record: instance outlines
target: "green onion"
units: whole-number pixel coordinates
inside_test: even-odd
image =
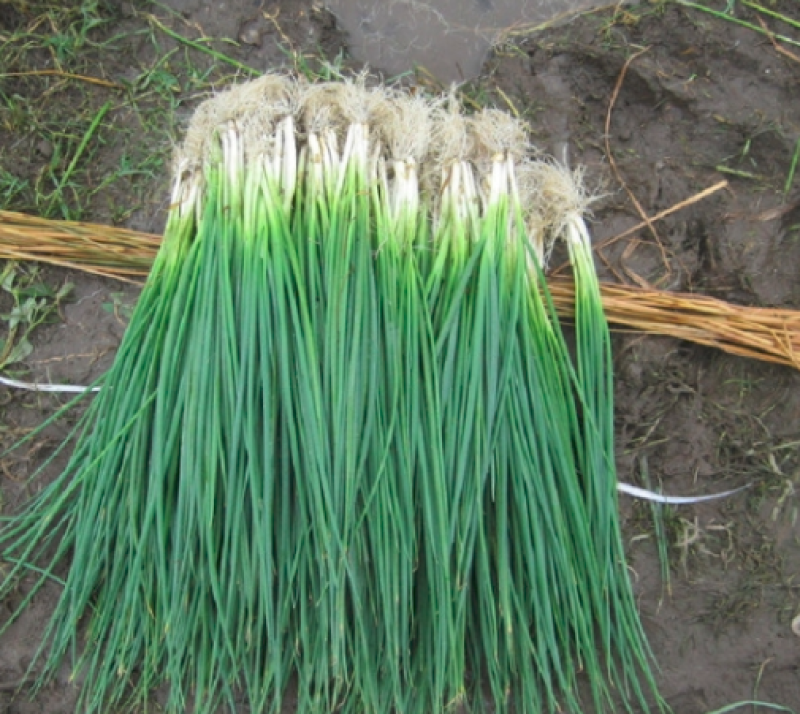
[[[553,232],[567,243],[575,276],[575,318],[576,348],[574,381],[577,391],[578,416],[572,423],[577,465],[581,478],[586,520],[587,570],[593,566],[596,580],[590,582],[588,607],[593,611],[600,649],[613,685],[627,698],[629,691],[642,708],[647,706],[647,691],[657,692],[649,667],[651,654],[639,621],[629,580],[626,573],[623,544],[617,512],[613,419],[613,366],[609,329],[603,312],[599,284],[593,261],[591,241],[583,216],[591,200],[583,189],[580,171],[573,173],[552,164],[540,163],[536,171],[543,209]],[[644,678],[646,686],[640,686],[640,677]]]
[[[36,662],[41,687],[68,658],[82,683],[80,707],[88,713],[147,706],[155,688],[167,684],[166,712],[210,712],[244,703],[253,711],[280,712],[292,698],[299,712],[429,712],[482,707],[487,696],[497,711],[578,711],[589,700],[598,711],[661,705],[625,567],[616,503],[610,344],[583,217],[586,201],[567,172],[533,159],[520,124],[496,110],[467,117],[452,97],[446,102],[365,86],[365,80],[303,85],[269,75],[201,105],[177,159],[172,213],[163,245],[113,366],[70,439],[76,445],[65,471],[21,512],[0,523],[0,556],[11,565],[0,587],[3,597],[29,572],[34,584],[19,608],[71,557],[63,589]],[[543,275],[547,243],[560,236],[567,241],[576,275],[576,351],[570,352]]]

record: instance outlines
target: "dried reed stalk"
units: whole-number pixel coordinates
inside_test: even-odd
[[[789,366],[800,369],[800,311],[740,306],[706,296],[644,289],[632,286],[603,283],[601,287],[604,307],[608,321],[620,328],[673,337],[714,347],[732,354]],[[39,261],[78,269],[98,275],[129,281],[146,276],[160,244],[160,236],[120,228],[88,223],[56,221],[0,210],[0,259]],[[548,283],[560,317],[570,319],[574,313],[574,292],[571,278],[552,276]]]

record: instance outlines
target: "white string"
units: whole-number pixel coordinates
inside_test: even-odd
[[[100,390],[100,387],[90,387],[74,385],[45,384],[24,382],[7,378],[0,376],[0,384],[15,388],[24,389],[32,391],[54,393],[82,393],[88,391],[92,391],[96,392]]]
[[[697,503],[724,498],[740,492],[750,487],[750,484],[731,490],[715,494],[696,496],[668,496],[654,492],[622,482],[618,482],[617,487],[618,491],[634,497],[652,501],[664,504],[671,504],[676,505]]]

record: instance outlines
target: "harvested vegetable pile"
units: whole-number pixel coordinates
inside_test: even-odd
[[[456,708],[525,711],[579,711],[589,701],[597,711],[661,708],[625,565],[617,514],[609,337],[582,212],[587,202],[576,177],[554,164],[535,159],[517,122],[497,111],[465,116],[452,100],[432,100],[348,82],[303,85],[269,75],[217,97],[199,108],[177,160],[172,212],[166,236],[111,370],[73,434],[74,452],[64,472],[0,530],[0,556],[8,565],[0,597],[33,572],[39,588],[57,565],[72,558],[62,595],[44,638],[39,683],[47,682],[68,655],[83,682],[81,707],[90,713],[146,704],[156,687],[168,683],[167,712],[210,711],[245,700],[253,711],[281,711],[290,690],[299,712],[433,712]],[[556,239],[566,240],[574,266],[576,339],[573,352],[564,339],[542,272],[547,247]]]

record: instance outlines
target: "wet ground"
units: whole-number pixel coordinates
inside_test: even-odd
[[[475,77],[479,74],[491,46],[501,41],[511,32],[524,32],[529,28],[552,22],[599,4],[590,0],[433,0],[398,0],[382,3],[371,0],[330,0],[325,4],[336,16],[337,22],[347,35],[348,49],[357,58],[391,75],[404,73],[418,64],[442,81],[459,82]]]
[[[595,207],[591,230],[599,243],[642,220],[631,196],[652,216],[727,178],[728,186],[597,253],[604,279],[705,294],[746,305],[800,308],[800,176],[786,186],[800,130],[800,48],[734,23],[671,3],[649,2],[638,6],[607,8],[529,37],[511,32],[464,90],[467,101],[509,109],[529,121],[535,144],[586,169],[586,181],[602,195]],[[663,580],[652,507],[622,498],[630,567],[642,616],[659,665],[662,691],[677,714],[699,714],[751,697],[795,707],[800,703],[800,639],[790,627],[800,608],[797,490],[800,479],[800,373],[734,357],[686,342],[637,334],[617,334],[615,344],[619,477],[628,482],[653,485],[674,494],[702,494],[751,484],[745,493],[724,501],[664,510],[660,520],[668,539],[670,587]],[[162,135],[162,145],[176,139],[195,102],[208,92],[208,83],[193,85],[178,59],[188,48],[160,31],[158,49],[137,28],[154,27],[147,14],[184,36],[232,39],[207,45],[258,71],[298,62],[307,67],[320,56],[358,66],[348,54],[348,38],[328,12],[309,0],[262,3],[240,0],[221,3],[171,0],[174,16],[158,4],[128,3],[109,13],[114,22],[101,30],[123,48],[96,66],[101,75],[115,82],[157,62],[158,52],[177,52],[169,69],[181,88],[170,114],[177,118],[173,133]],[[35,377],[84,383],[103,371],[124,328],[124,307],[135,300],[135,288],[69,271],[47,269],[41,278],[50,284],[75,283],[75,291],[55,324],[37,329],[26,365]],[[53,586],[3,639],[0,651],[0,712],[72,712],[75,692],[65,678],[31,702],[11,694],[36,648],[38,632],[58,589]],[[130,211],[118,210],[132,194],[120,191],[88,204],[80,217],[160,231],[166,208],[168,166],[155,167]],[[0,166],[18,162],[21,176],[41,172],[49,159],[31,134],[12,129],[8,113],[0,116]],[[1,390],[2,437],[6,443],[52,410],[57,400]],[[17,477],[41,455],[35,450],[4,468],[0,483],[7,509],[25,497]],[[34,11],[22,2],[0,6],[0,36],[34,21]],[[800,30],[737,3],[736,18],[800,39]],[[798,22],[800,9],[792,0],[764,4]],[[104,160],[119,161],[111,140],[92,154],[100,172]],[[203,53],[192,65],[198,73],[220,71],[216,60]],[[1,82],[6,96],[34,91],[31,84]],[[52,449],[65,427],[57,427],[36,448]],[[241,71],[229,66],[213,80],[223,84]],[[405,80],[434,88],[431,76],[421,73]],[[6,192],[0,199],[13,209],[23,200]]]

